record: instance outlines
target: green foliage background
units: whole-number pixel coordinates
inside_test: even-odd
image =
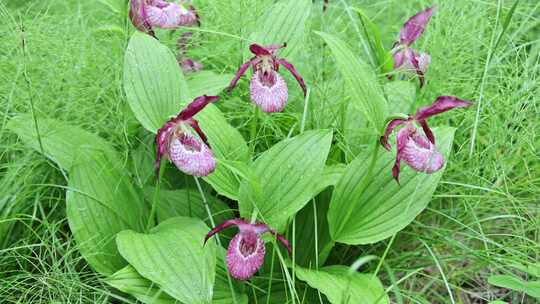
[[[454,95],[475,101],[478,107],[438,117],[431,124],[446,124],[456,128],[454,143],[445,173],[428,208],[397,236],[388,248],[389,240],[370,246],[337,246],[327,259],[335,264],[350,265],[362,256],[387,254],[379,275],[385,287],[400,282],[389,294],[396,303],[472,303],[501,299],[513,303],[534,303],[534,299],[521,290],[511,291],[503,283],[489,284],[488,278],[500,274],[517,276],[526,281],[535,276],[515,266],[539,262],[540,250],[540,133],[539,83],[540,65],[540,4],[530,1],[520,1],[506,31],[501,35],[504,21],[515,1],[495,1],[456,0],[440,2],[438,11],[425,34],[414,48],[430,52],[432,58],[426,88],[417,93],[415,104],[388,104],[389,109],[411,109],[430,103],[439,95]],[[115,292],[91,270],[81,256],[66,221],[66,171],[24,144],[7,126],[12,117],[33,112],[38,121],[54,118],[90,132],[110,142],[118,152],[119,168],[136,172],[134,178],[142,187],[149,178],[147,164],[153,152],[144,149],[150,143],[129,108],[122,85],[124,53],[132,29],[124,15],[122,1],[105,0],[99,1],[23,1],[5,0],[0,3],[0,107],[2,115],[0,120],[0,299],[7,303],[82,303],[135,302],[128,295]],[[350,116],[341,116],[352,102],[331,56],[320,37],[311,32],[301,48],[290,51],[289,57],[311,85],[311,105],[305,129],[334,128],[334,141],[344,152],[341,160],[349,162],[360,152],[370,148],[359,144],[372,134],[352,110]],[[237,38],[251,36],[261,24],[256,23],[274,1],[196,0],[206,30],[195,34],[201,45],[189,52],[191,56],[204,62],[207,68],[220,73],[233,73],[245,57],[246,40]],[[369,62],[359,36],[359,20],[343,9],[347,4],[359,7],[379,26],[384,44],[389,48],[406,18],[432,2],[422,0],[354,1],[332,1],[332,7],[326,16],[315,11],[308,22],[311,29],[332,34],[347,42],[360,57]],[[300,91],[288,77],[291,97],[287,111],[267,117],[254,116],[248,97],[246,80],[220,107],[229,122],[238,128],[257,156],[287,136],[290,130],[298,126],[303,105]],[[374,272],[377,262],[362,265],[363,272]],[[163,41],[174,49],[174,39],[164,34]],[[286,293],[282,286],[273,286],[273,294]],[[266,302],[266,296],[253,289],[255,296]],[[254,117],[259,119],[255,132],[251,127]],[[303,303],[313,303],[307,296]]]

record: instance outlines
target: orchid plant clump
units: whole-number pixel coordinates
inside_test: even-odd
[[[428,118],[459,107],[468,107],[472,103],[450,96],[441,96],[430,106],[419,109],[417,113],[406,118],[397,118],[390,121],[380,141],[385,149],[390,150],[389,137],[397,127],[403,127],[397,132],[396,143],[396,158],[391,174],[399,184],[400,164],[402,160],[415,171],[430,174],[441,170],[444,164],[444,157],[437,148],[434,135],[427,123]],[[158,130],[156,138],[157,151],[156,168],[159,173],[161,159],[164,155],[183,173],[195,176],[208,176],[216,169],[216,163],[206,136],[193,117],[209,103],[217,101],[220,97],[203,95],[197,98],[176,116],[168,121]],[[249,88],[251,100],[264,112],[269,113],[283,111],[288,101],[288,90],[287,85],[279,72],[280,65],[289,70],[300,86],[305,96],[307,90],[305,82],[294,66],[285,59],[277,57],[277,52],[287,44],[262,46],[254,42],[248,49],[255,55],[241,66],[227,88],[230,93],[235,88],[239,80],[251,66],[253,72]],[[212,229],[205,237],[204,242],[224,229],[235,226],[240,230],[229,243],[226,259],[227,268],[232,277],[239,280],[247,280],[254,276],[264,263],[265,245],[261,237],[265,233],[271,233],[284,245],[290,255],[291,247],[286,238],[262,222],[249,222],[238,218],[226,221]],[[131,5],[130,16],[136,28],[153,36],[153,27],[172,29],[181,26],[190,26],[200,21],[192,5],[187,10],[180,4],[166,2],[161,0],[153,1],[141,1],[133,0]],[[436,7],[431,7],[415,15],[408,20],[400,32],[400,40],[393,45],[394,70],[413,70],[418,74],[421,88],[424,84],[424,76],[431,60],[429,54],[417,52],[410,47],[423,33]],[[192,32],[185,32],[178,40],[179,62],[185,74],[201,70],[203,65],[190,59],[183,59]],[[325,12],[329,1],[324,1],[323,7]],[[415,124],[423,128],[421,132]]]
[[[187,57],[188,46],[194,39],[193,32],[183,32],[177,39],[177,57],[155,36],[164,37],[154,29],[174,30],[200,24],[200,18],[192,5],[186,1],[172,2],[161,0],[130,0],[129,17],[136,29],[126,53],[124,85],[128,102],[137,118],[149,134],[155,132],[156,157],[147,162],[150,167],[153,160],[157,182],[125,183],[123,171],[116,172],[104,186],[113,187],[104,194],[152,192],[151,198],[134,195],[129,202],[138,208],[110,207],[96,211],[115,231],[102,235],[102,226],[82,232],[83,226],[95,223],[77,218],[69,222],[80,243],[95,232],[102,244],[81,251],[90,264],[110,279],[108,283],[146,303],[158,298],[164,302],[211,303],[213,296],[231,294],[231,304],[243,295],[247,304],[246,286],[265,291],[272,281],[295,282],[288,285],[288,297],[296,299],[296,284],[309,292],[317,289],[333,303],[343,303],[339,295],[363,294],[367,303],[391,303],[377,274],[365,274],[332,266],[336,261],[331,258],[337,242],[347,247],[369,244],[394,236],[419,214],[402,210],[421,210],[425,208],[439,181],[450,147],[436,143],[436,136],[452,143],[453,130],[431,130],[427,119],[453,109],[470,107],[472,102],[451,96],[439,96],[431,106],[422,107],[413,115],[392,116],[387,113],[386,98],[381,94],[383,82],[393,81],[377,73],[377,67],[359,63],[360,56],[344,42],[328,33],[321,35],[332,53],[344,84],[367,91],[354,96],[340,86],[331,89],[346,102],[363,103],[354,98],[366,96],[374,97],[365,107],[372,106],[381,117],[372,122],[368,113],[363,118],[378,132],[366,137],[377,148],[372,154],[365,142],[353,149],[334,137],[334,132],[344,134],[341,120],[351,119],[349,112],[339,113],[331,123],[303,128],[295,135],[295,124],[282,128],[291,135],[266,150],[250,149],[242,134],[242,129],[231,125],[218,105],[229,101],[218,93],[227,87],[230,94],[249,68],[253,71],[249,84],[249,94],[252,102],[265,113],[284,112],[289,99],[288,83],[279,73],[279,67],[287,68],[301,88],[307,107],[309,96],[306,82],[294,66],[278,54],[292,34],[277,33],[274,44],[263,46],[254,41],[248,48],[254,56],[239,67],[235,75],[218,75],[211,71],[184,76],[202,70],[203,65]],[[431,7],[413,16],[406,22],[394,47],[384,54],[393,58],[395,71],[412,69],[418,74],[422,88],[431,57],[410,47],[424,33],[436,7]],[[264,18],[271,18],[274,11],[283,14],[271,19],[284,23],[290,11],[303,5],[305,17],[289,24],[296,24],[308,18],[313,1],[282,0]],[[275,259],[264,259],[269,246],[262,238],[269,235],[277,241],[271,243],[282,267],[274,267]],[[403,198],[411,193],[412,184],[418,184],[424,192],[412,203]],[[79,200],[89,208],[101,208],[108,197],[97,197],[99,205],[85,197]],[[392,133],[396,133],[396,156],[379,151],[379,144],[391,151]],[[164,176],[163,158],[172,162],[177,169]],[[229,242],[221,232],[234,226],[239,229]],[[139,66],[148,54],[160,54],[158,59]],[[197,96],[181,110],[174,105],[187,102],[188,96]],[[290,255],[283,257],[276,245],[279,241]],[[347,68],[349,63],[356,67],[366,66],[366,72]],[[113,264],[103,263],[107,256],[117,257]],[[70,210],[70,216],[76,216],[86,209]],[[401,177],[409,183],[399,181],[403,170],[413,170]],[[347,278],[346,284],[331,285],[343,278]],[[223,274],[215,264],[225,263]],[[145,250],[130,250],[141,243]],[[198,195],[191,195],[194,181]],[[355,73],[369,73],[368,77],[358,77]],[[297,219],[305,224],[296,230]],[[188,89],[190,93],[180,92],[179,87]],[[410,169],[400,167],[402,160]],[[228,275],[234,279],[250,283],[233,282]],[[324,11],[328,6],[328,1],[323,1]],[[92,174],[80,174],[91,179]],[[220,225],[213,220],[219,216]]]

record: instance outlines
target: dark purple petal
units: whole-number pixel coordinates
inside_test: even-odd
[[[278,59],[277,62],[283,66],[288,70],[289,70],[294,77],[297,81],[301,87],[303,91],[305,97],[307,93],[307,91],[305,83],[303,79],[297,71],[293,65],[286,60],[282,58],[283,59]]]
[[[260,268],[264,262],[265,250],[265,246],[264,242],[258,233],[249,229],[242,229],[230,242],[227,252],[227,268],[232,277],[239,280],[246,280],[251,278]]]
[[[216,164],[212,151],[209,148],[199,137],[193,135],[188,132],[181,132],[183,133],[173,135],[169,143],[167,154],[169,158],[179,170],[189,175],[201,177],[207,176],[215,170]]]
[[[232,226],[237,226],[243,224],[249,224],[244,221],[245,220],[239,219],[232,219],[226,221],[219,225],[213,228],[205,237],[204,243],[206,243],[208,239],[225,229],[226,229]]]
[[[392,169],[392,174],[397,183],[399,184],[400,164],[402,156],[403,158],[403,153],[406,147],[409,135],[411,132],[411,126],[408,125],[400,130],[399,129],[396,139],[397,145],[396,152],[396,158],[395,163]]]
[[[393,56],[394,63],[393,67],[395,70],[403,66],[405,62],[407,49],[401,49],[394,53]]]
[[[404,25],[400,32],[400,43],[409,46],[417,40],[421,36],[425,29],[436,7],[434,6],[423,11],[415,15],[408,20]]]
[[[238,81],[245,73],[249,67],[257,61],[257,60],[258,59],[254,58],[250,60],[241,65],[237,72],[236,73],[235,77],[234,77],[229,85],[228,90],[228,92],[231,92],[234,88],[236,85]]]
[[[434,135],[428,125],[427,121],[425,120],[421,120],[417,122],[421,125],[421,126],[426,136],[432,144],[435,144],[435,139]]]
[[[420,65],[417,57],[414,51],[410,50],[409,55],[410,53],[410,57],[409,58],[411,63],[414,68],[415,71],[418,76],[420,84],[420,88],[422,88],[424,84],[424,72],[420,69]]]
[[[388,143],[388,139],[391,134],[396,127],[405,123],[407,121],[403,119],[392,119],[388,124],[386,128],[383,136],[381,136],[380,141],[381,144],[385,149],[390,150],[391,148],[390,144]]]
[[[207,105],[212,102],[218,101],[219,97],[217,96],[210,96],[204,95],[196,98],[183,110],[181,112],[177,117],[181,120],[187,120],[191,118],[199,112]]]
[[[271,52],[266,48],[260,45],[255,43],[256,44],[251,44],[249,48],[252,53],[257,56],[271,55]]]
[[[157,149],[156,154],[156,160],[155,165],[156,175],[159,175],[159,172],[161,164],[161,157],[167,154],[167,149],[172,129],[176,123],[174,118],[165,123],[163,127],[158,130],[155,140]]]
[[[292,255],[292,249],[288,240],[282,235],[277,233],[275,230],[269,229],[268,232],[269,232],[276,237],[278,241],[282,243],[282,245],[286,248],[289,255]]]
[[[444,164],[444,159],[441,153],[437,150],[435,145],[430,142],[427,137],[421,134],[417,130],[409,136],[405,147],[402,153],[402,158],[413,170],[430,174],[440,170]]]
[[[283,48],[287,47],[287,43],[282,43],[284,44],[273,45],[269,45],[264,47],[266,50],[272,54],[273,54],[278,50],[282,48]]]
[[[196,131],[196,132],[204,143],[209,147],[210,147],[206,136],[202,130],[201,130],[197,120],[191,118],[185,121]]]
[[[472,105],[471,101],[462,100],[456,97],[450,96],[439,96],[436,100],[431,106],[420,108],[415,115],[414,119],[418,121],[424,120],[435,115],[448,111],[455,108],[467,107]]]
[[[288,90],[287,85],[281,76],[277,72],[273,71],[269,72],[272,79],[273,85],[270,81],[265,81],[261,71],[257,71],[253,75],[250,82],[250,96],[253,102],[258,106],[266,113],[281,112],[287,104],[288,98]]]

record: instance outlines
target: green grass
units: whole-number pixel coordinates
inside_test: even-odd
[[[422,39],[415,44],[416,49],[428,51],[432,57],[426,88],[418,93],[416,106],[428,104],[440,95],[454,95],[475,101],[479,107],[442,116],[433,121],[432,125],[447,123],[458,128],[451,157],[441,184],[428,208],[391,243],[387,240],[372,246],[337,246],[329,259],[334,262],[350,266],[358,257],[371,254],[380,256],[388,249],[380,275],[386,287],[412,273],[389,292],[396,303],[458,303],[483,303],[499,298],[512,303],[536,303],[521,293],[490,286],[486,280],[492,274],[511,273],[527,278],[507,265],[514,263],[534,263],[540,260],[540,33],[540,5],[534,1],[521,1],[497,49],[492,48],[514,1],[499,1],[457,0],[440,2],[439,10]],[[72,238],[65,216],[65,174],[50,161],[30,150],[4,127],[8,120],[19,113],[31,113],[33,103],[35,118],[55,118],[96,133],[110,141],[126,159],[137,144],[134,136],[138,131],[122,89],[123,53],[128,37],[120,32],[100,29],[103,25],[127,26],[126,22],[97,1],[24,1],[0,1],[0,35],[0,106],[2,110],[0,138],[0,298],[2,303],[77,303],[136,302],[106,286],[82,259]],[[244,37],[256,18],[271,1],[207,1],[200,2],[202,19],[212,20],[207,29],[218,33],[196,33],[201,45],[190,54],[204,62],[206,67],[218,72],[234,72],[244,53],[245,41],[230,36]],[[332,63],[332,58],[315,35],[309,35],[305,52],[291,59],[304,73],[312,88],[311,105],[305,129],[332,127],[336,132],[339,146],[353,154],[362,149],[345,142],[344,135],[353,132],[363,133],[357,126],[344,125],[339,114],[349,101]],[[360,56],[364,55],[351,19],[343,10],[343,2],[365,9],[381,28],[386,46],[390,46],[405,18],[431,3],[423,0],[336,1],[323,19],[318,12],[311,25],[313,29],[333,33],[347,40]],[[238,127],[255,151],[261,152],[288,135],[291,128],[297,128],[302,106],[298,88],[291,82],[292,103],[286,112],[271,117],[259,115],[259,127],[252,133],[252,109],[248,102],[246,81],[242,81],[235,94],[222,106],[232,124]],[[372,262],[362,267],[373,272],[378,263]],[[173,47],[174,40],[164,41]]]

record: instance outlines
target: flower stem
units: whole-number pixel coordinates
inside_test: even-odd
[[[156,186],[154,192],[151,208],[150,215],[149,215],[146,227],[146,232],[148,232],[155,224],[155,215],[157,207],[157,204],[159,200],[159,197],[161,181],[164,171],[164,165],[161,165],[159,170],[158,177],[156,182]]]
[[[303,133],[305,128],[305,122],[307,114],[309,100],[310,94],[310,90],[308,87],[304,103],[304,107],[301,122],[300,129],[300,133]]]
[[[203,191],[198,178],[194,176],[194,179],[198,189],[203,201],[203,204],[205,208],[212,227],[216,227],[211,210],[208,203],[205,195]],[[235,304],[237,303],[234,288],[232,282],[232,280],[228,272],[227,273],[228,282],[231,293],[232,299]],[[220,234],[216,234],[216,240],[219,247],[219,251],[221,254],[222,244],[219,235]],[[224,262],[226,263],[226,259],[224,255],[222,257]]]

